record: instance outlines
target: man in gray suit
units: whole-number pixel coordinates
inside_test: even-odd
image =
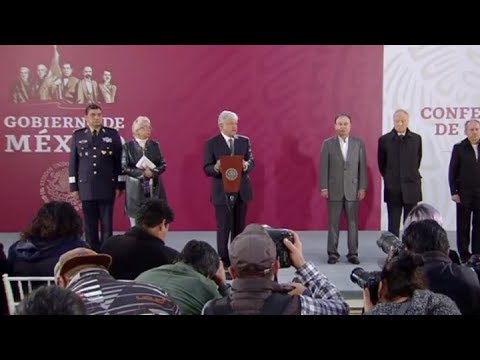
[[[335,119],[335,130],[337,135],[324,141],[321,152],[320,171],[320,185],[321,195],[328,200],[329,229],[328,234],[328,264],[335,264],[339,257],[338,249],[339,227],[342,210],[345,210],[348,224],[348,249],[347,260],[353,264],[359,264],[358,253],[358,202],[365,197],[367,185],[366,164],[366,153],[363,141],[349,136],[351,128],[351,116],[344,114],[340,114]]]

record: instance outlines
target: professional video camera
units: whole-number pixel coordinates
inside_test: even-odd
[[[404,249],[404,245],[402,241],[396,236],[393,234],[389,232],[382,232],[381,237],[377,240],[377,244],[382,250],[385,254],[389,255],[393,253],[396,253],[401,250]]]
[[[286,229],[273,229],[267,225],[263,225],[269,236],[271,237],[275,244],[277,253],[277,257],[279,260],[280,268],[287,268],[291,266],[291,260],[290,262],[289,252],[288,248],[284,245],[283,240],[286,238],[294,244],[294,239],[293,235],[290,230]]]
[[[351,281],[356,284],[361,288],[364,289],[368,288],[370,296],[371,301],[373,305],[377,304],[378,300],[379,300],[378,295],[379,284],[381,280],[381,272],[377,271],[367,272],[362,268],[358,267],[353,269],[350,276]]]

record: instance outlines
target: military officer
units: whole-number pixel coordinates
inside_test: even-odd
[[[102,126],[102,108],[95,104],[89,104],[85,110],[87,126],[75,131],[72,137],[69,170],[69,177],[70,191],[81,198],[83,211],[85,227],[85,237],[87,242],[93,250],[98,251],[102,241],[112,235],[113,209],[115,197],[121,196],[125,187],[125,182],[121,167],[122,144],[117,130]],[[101,225],[101,236],[99,240],[98,226],[99,220]]]

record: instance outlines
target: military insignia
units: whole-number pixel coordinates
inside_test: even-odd
[[[225,175],[227,179],[227,180],[232,181],[236,180],[238,178],[238,174],[237,170],[233,168],[230,168],[226,170]]]
[[[112,138],[110,137],[103,137],[102,140],[107,143],[112,143]]]
[[[109,151],[109,155],[112,155],[114,153],[111,151]]]
[[[101,150],[101,152],[104,156],[106,153],[106,151],[105,150]]]
[[[88,156],[88,152],[85,152],[84,155],[87,156]]]
[[[80,144],[84,144],[88,142],[86,139],[82,139],[84,140],[79,140],[78,143]]]

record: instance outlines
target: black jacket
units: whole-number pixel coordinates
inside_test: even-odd
[[[160,175],[166,170],[166,162],[163,156],[158,142],[151,140],[147,140],[144,151],[135,139],[132,140],[124,144],[122,155],[122,171],[127,175],[126,182],[125,210],[128,216],[135,218],[137,212],[141,204],[145,199],[143,188],[143,184],[146,179],[143,175],[143,170],[136,167],[137,162],[145,155],[151,161],[155,164],[155,168],[151,171],[154,173],[153,180],[153,197],[166,199],[166,192]]]
[[[453,146],[449,168],[449,183],[451,195],[459,194],[462,205],[468,207],[480,209],[480,162],[476,159],[474,149],[467,138]]]
[[[230,155],[230,149],[221,133],[206,141],[204,152],[204,171],[206,175],[212,178],[211,193],[211,200],[214,205],[225,205],[226,203],[225,193],[223,189],[223,185],[222,174],[219,172],[217,173],[214,168],[216,162],[221,156]],[[241,199],[246,202],[252,199],[253,195],[250,181],[249,174],[253,169],[255,164],[249,138],[241,135],[236,135],[234,143],[234,155],[241,155],[248,164],[247,170],[241,174],[242,175],[239,194]]]
[[[51,240],[47,240],[38,238],[34,238],[27,240],[20,240],[11,245],[9,250],[8,259],[11,269],[11,276],[54,276],[54,268],[60,256],[69,251],[79,247],[90,247],[79,236],[73,236]]]
[[[422,156],[422,140],[421,136],[407,129],[406,134],[402,140],[398,135],[394,128],[392,131],[380,137],[378,144],[378,154],[377,152],[379,170],[384,180],[384,201],[388,203],[411,204],[416,204],[422,200],[420,167]]]
[[[132,280],[145,271],[163,265],[173,263],[179,255],[178,251],[165,245],[164,241],[152,235],[141,228],[134,226],[123,235],[115,235],[106,240],[102,245],[101,252],[112,256],[112,264],[109,270],[110,274],[116,279],[123,280]]]
[[[457,305],[462,314],[466,315],[475,314],[480,315],[480,287],[479,280],[473,269],[465,266],[452,263],[449,257],[441,252],[436,251],[422,253],[425,263],[422,268],[427,278],[429,290],[434,292],[443,294],[451,298]]]

